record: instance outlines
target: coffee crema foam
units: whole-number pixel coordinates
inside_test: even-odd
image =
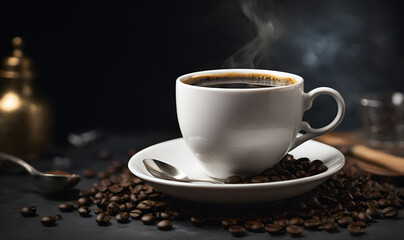
[[[297,82],[295,79],[288,77],[280,77],[269,74],[250,73],[246,74],[242,73],[224,73],[220,74],[206,74],[196,75],[183,80],[183,83],[196,86],[209,87],[213,85],[228,84],[251,84],[263,86],[271,87],[286,86],[294,84]]]

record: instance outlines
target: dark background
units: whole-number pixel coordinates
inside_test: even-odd
[[[372,91],[404,91],[404,50],[404,17],[402,4],[398,1],[333,1],[300,1],[284,0],[247,3],[229,0],[221,1],[190,1],[175,0],[171,1],[0,1],[0,57],[10,54],[10,41],[13,36],[22,36],[25,41],[25,52],[35,60],[39,73],[35,86],[52,103],[55,120],[55,139],[59,144],[65,141],[67,133],[102,127],[108,131],[137,133],[158,132],[179,132],[175,109],[175,79],[182,74],[195,71],[228,67],[252,67],[292,72],[305,77],[305,91],[321,86],[328,86],[340,91],[347,103],[347,115],[339,130],[350,130],[360,128],[358,106],[360,98],[364,93]],[[226,60],[257,35],[256,27],[242,11],[240,6],[250,6],[260,23],[271,23],[274,28],[263,38],[264,46],[258,51],[259,55],[250,62],[239,55],[231,65]],[[331,120],[337,105],[328,97],[320,97],[305,117],[314,127],[323,126]]]

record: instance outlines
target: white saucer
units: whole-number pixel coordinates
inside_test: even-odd
[[[131,158],[128,164],[130,171],[137,176],[160,191],[179,198],[203,202],[230,204],[240,204],[272,202],[294,197],[306,192],[318,186],[343,167],[345,160],[344,155],[336,149],[325,144],[316,141],[310,140],[290,152],[295,158],[306,157],[312,161],[318,159],[322,161],[329,169],[325,172],[312,176],[298,179],[283,181],[266,183],[250,184],[223,184],[201,183],[186,183],[160,179],[152,176],[145,168],[142,161],[146,158],[154,158],[168,163],[184,171],[190,178],[197,179],[210,179],[203,171],[202,167],[191,151],[187,147],[185,142],[181,137],[154,145],[140,151]]]

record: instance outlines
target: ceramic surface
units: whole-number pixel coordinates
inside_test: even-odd
[[[154,158],[168,163],[184,171],[190,178],[197,179],[209,179],[200,163],[186,145],[184,139],[179,138],[157,144],[149,147],[135,154],[129,161],[128,166],[132,173],[141,178],[154,187],[163,192],[176,197],[195,201],[215,203],[234,204],[267,203],[292,198],[308,191],[319,185],[343,167],[345,160],[343,154],[336,149],[325,144],[310,140],[290,152],[295,158],[307,157],[312,161],[318,159],[324,162],[328,169],[327,171],[317,175],[299,179],[268,183],[250,184],[222,184],[200,183],[188,183],[178,182],[160,179],[154,177],[147,171],[142,162],[144,158]]]
[[[268,70],[246,69],[224,69],[192,73],[179,77],[176,82],[176,100],[178,120],[182,134],[189,148],[200,161],[206,172],[212,177],[221,178],[231,175],[237,175],[241,176],[258,173],[261,169],[271,167],[278,162],[286,153],[304,142],[334,129],[342,120],[345,110],[345,104],[340,94],[333,89],[323,87],[314,89],[308,93],[304,93],[303,88],[304,81],[302,77],[288,73]],[[186,83],[199,75],[211,75],[230,74],[262,74],[273,77],[270,79],[290,79],[294,84],[284,86],[261,88],[219,88],[201,87]],[[337,101],[338,111],[334,120],[328,125],[319,129],[314,129],[306,122],[302,121],[303,113],[311,107],[313,99],[320,94],[330,95]],[[299,137],[297,135],[301,129],[307,133]]]

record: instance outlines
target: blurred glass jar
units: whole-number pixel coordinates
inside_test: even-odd
[[[366,94],[361,100],[363,127],[363,136],[366,143],[371,147],[384,149],[397,154],[404,155],[404,94],[399,92],[394,92],[392,93],[376,93]]]
[[[25,56],[22,51],[23,40],[19,37],[12,38],[13,51],[12,55],[4,58],[0,71],[0,151],[8,153],[30,160],[37,159],[50,142],[51,124],[51,119],[49,104],[34,92],[33,82],[35,73],[31,59]]]

